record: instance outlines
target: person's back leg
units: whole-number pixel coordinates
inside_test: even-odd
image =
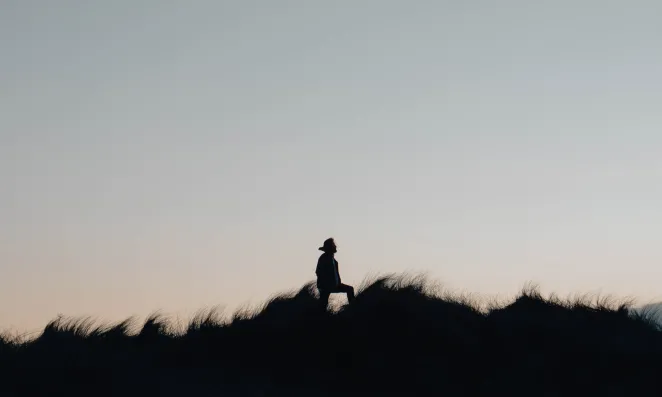
[[[321,308],[325,311],[327,310],[329,297],[330,297],[330,292],[326,290],[319,290],[319,296],[320,294],[319,303]]]

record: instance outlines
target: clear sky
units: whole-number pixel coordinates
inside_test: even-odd
[[[160,309],[168,313],[183,313],[216,304],[258,303],[274,292],[292,289],[313,280],[319,245],[329,236],[336,237],[343,281],[357,285],[370,272],[425,271],[454,290],[510,296],[529,280],[558,293],[599,291],[659,300],[662,277],[662,4],[658,1],[386,1],[329,1],[3,0],[0,9],[0,328],[35,329],[59,314],[115,320]]]

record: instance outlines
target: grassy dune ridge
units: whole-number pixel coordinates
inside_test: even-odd
[[[0,340],[0,370],[4,395],[47,394],[94,395],[232,395],[315,396],[338,395],[512,395],[650,395],[658,392],[658,376],[662,367],[662,332],[651,311],[631,311],[633,301],[595,295],[570,297],[543,296],[535,286],[525,287],[515,299],[500,302],[480,300],[471,296],[447,292],[423,276],[391,275],[366,280],[359,288],[355,303],[325,313],[319,309],[314,282],[305,285],[298,291],[274,296],[260,307],[243,309],[226,315],[217,308],[202,311],[186,324],[175,324],[156,312],[141,324],[131,318],[115,324],[100,324],[89,318],[56,318],[35,338],[28,340],[5,337]]]

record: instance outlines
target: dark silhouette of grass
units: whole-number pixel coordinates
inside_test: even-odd
[[[614,396],[657,395],[662,364],[662,332],[648,313],[629,310],[633,302],[598,296],[581,296],[566,300],[555,296],[543,297],[535,286],[526,286],[514,301],[482,305],[472,297],[445,293],[424,278],[392,275],[365,281],[358,290],[355,302],[334,312],[321,312],[313,282],[295,292],[275,296],[259,309],[243,309],[227,317],[217,308],[199,312],[186,326],[176,327],[164,316],[155,312],[140,325],[132,318],[116,324],[98,324],[90,318],[73,319],[60,316],[45,326],[42,335],[24,342],[10,337],[0,338],[0,395],[131,395],[344,396],[389,395],[500,396]]]

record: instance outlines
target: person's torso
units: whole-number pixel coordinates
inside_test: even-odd
[[[339,283],[338,263],[334,256],[325,253],[319,258],[318,269],[318,279],[327,285],[332,283],[336,285]]]

